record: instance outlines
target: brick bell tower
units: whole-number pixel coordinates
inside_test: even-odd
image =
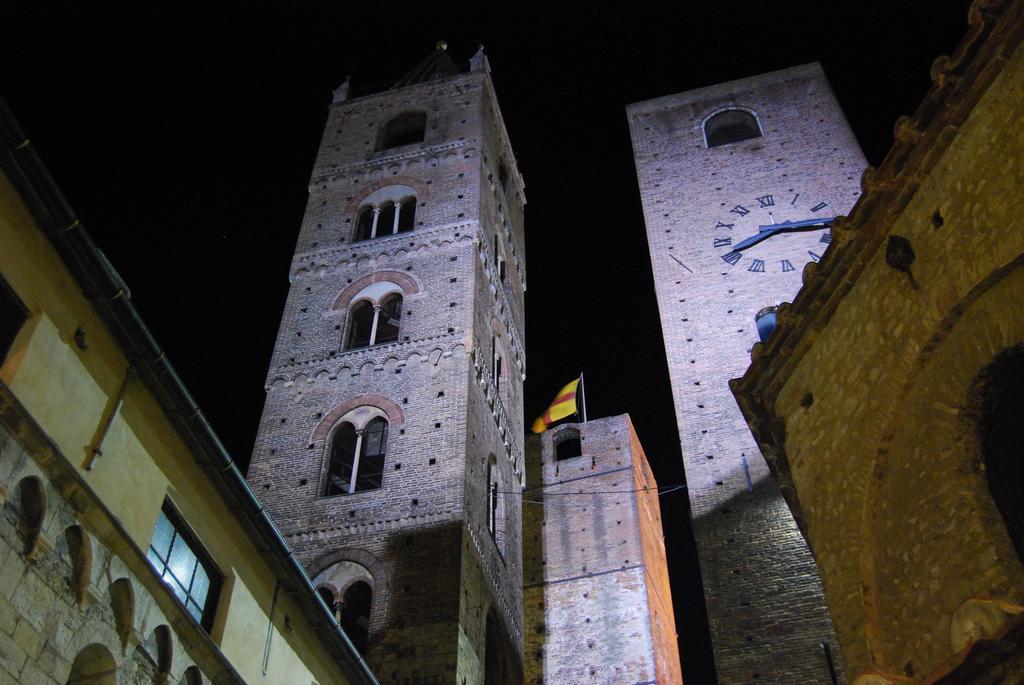
[[[801,285],[801,273],[822,258],[831,241],[832,218],[849,210],[857,199],[866,162],[820,66],[814,63],[630,105],[627,109],[665,345],[717,672],[721,683],[829,683],[843,680],[842,667],[816,564],[734,400],[727,381],[743,374],[762,327],[765,333],[774,321],[776,304],[793,299]]]
[[[310,194],[290,272],[291,286],[266,383],[267,397],[248,478],[327,603],[383,683],[503,684],[522,681],[522,615],[521,503],[518,494],[524,479],[522,385],[524,378],[524,184],[518,173],[482,48],[463,69],[440,42],[434,53],[386,92],[350,98],[348,80],[336,90],[309,187]]]

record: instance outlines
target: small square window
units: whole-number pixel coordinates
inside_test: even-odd
[[[157,521],[147,553],[147,559],[191,616],[209,632],[212,626],[221,581],[221,577],[208,555],[170,504],[166,502]]]

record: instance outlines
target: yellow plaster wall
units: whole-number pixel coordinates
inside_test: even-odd
[[[232,665],[252,683],[345,683],[334,654],[328,653],[285,592],[279,598],[268,675],[262,676],[262,655],[275,580],[273,573],[206,474],[202,472],[154,398],[138,379],[129,384],[122,406],[103,442],[103,452],[89,472],[81,467],[109,398],[117,392],[127,365],[126,358],[23,205],[5,176],[0,175],[0,273],[30,311],[30,317],[0,369],[0,377],[62,451],[58,457],[70,461],[114,516],[122,522],[134,544],[145,551],[165,495],[170,496],[224,575],[227,596],[218,605],[228,616],[219,616],[214,636]],[[79,326],[86,333],[87,351],[76,347],[72,337]],[[283,627],[285,615],[290,617],[291,629]]]

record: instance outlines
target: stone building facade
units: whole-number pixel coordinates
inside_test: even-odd
[[[794,303],[780,309],[778,328],[766,344],[754,346],[748,371],[733,383],[735,394],[817,558],[849,676],[858,685],[894,683],[1024,683],[1024,468],[1021,459],[1021,419],[1024,414],[1024,127],[1024,2],[1005,0],[973,3],[966,37],[953,55],[935,60],[931,88],[916,113],[895,123],[895,144],[880,167],[863,175],[864,194],[848,218],[835,228],[835,242],[826,259],[804,272],[804,286]]]
[[[290,289],[267,381],[267,397],[248,478],[327,602],[365,650],[367,660],[384,683],[512,683],[522,678],[522,586],[520,489],[524,479],[522,385],[525,376],[523,294],[526,289],[523,222],[524,193],[482,49],[472,59],[469,71],[457,67],[441,44],[437,51],[388,91],[350,98],[347,81],[335,94],[309,186],[310,195],[292,263]]]
[[[778,682],[783,683],[827,682],[840,675],[839,656],[813,557],[798,530],[728,388],[728,380],[742,373],[758,335],[754,317],[796,293],[804,265],[819,260],[829,246],[831,218],[848,210],[858,197],[865,160],[819,65],[811,64],[629,105],[627,109],[664,338],[717,672],[724,683]]]
[[[183,385],[131,302],[129,291],[64,200],[24,133],[0,100],[0,682],[51,685],[249,683],[299,684],[378,683],[325,607]]]
[[[682,683],[682,678],[660,512],[659,490],[628,414],[576,424],[564,424],[527,440],[527,486],[524,492],[524,583],[526,666],[526,681],[528,685],[594,683],[646,685]]]

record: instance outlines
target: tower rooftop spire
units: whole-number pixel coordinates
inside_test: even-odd
[[[393,85],[392,89],[400,88],[445,78],[455,75],[463,71],[448,54],[446,41],[441,40],[436,43],[435,50],[425,59]]]

